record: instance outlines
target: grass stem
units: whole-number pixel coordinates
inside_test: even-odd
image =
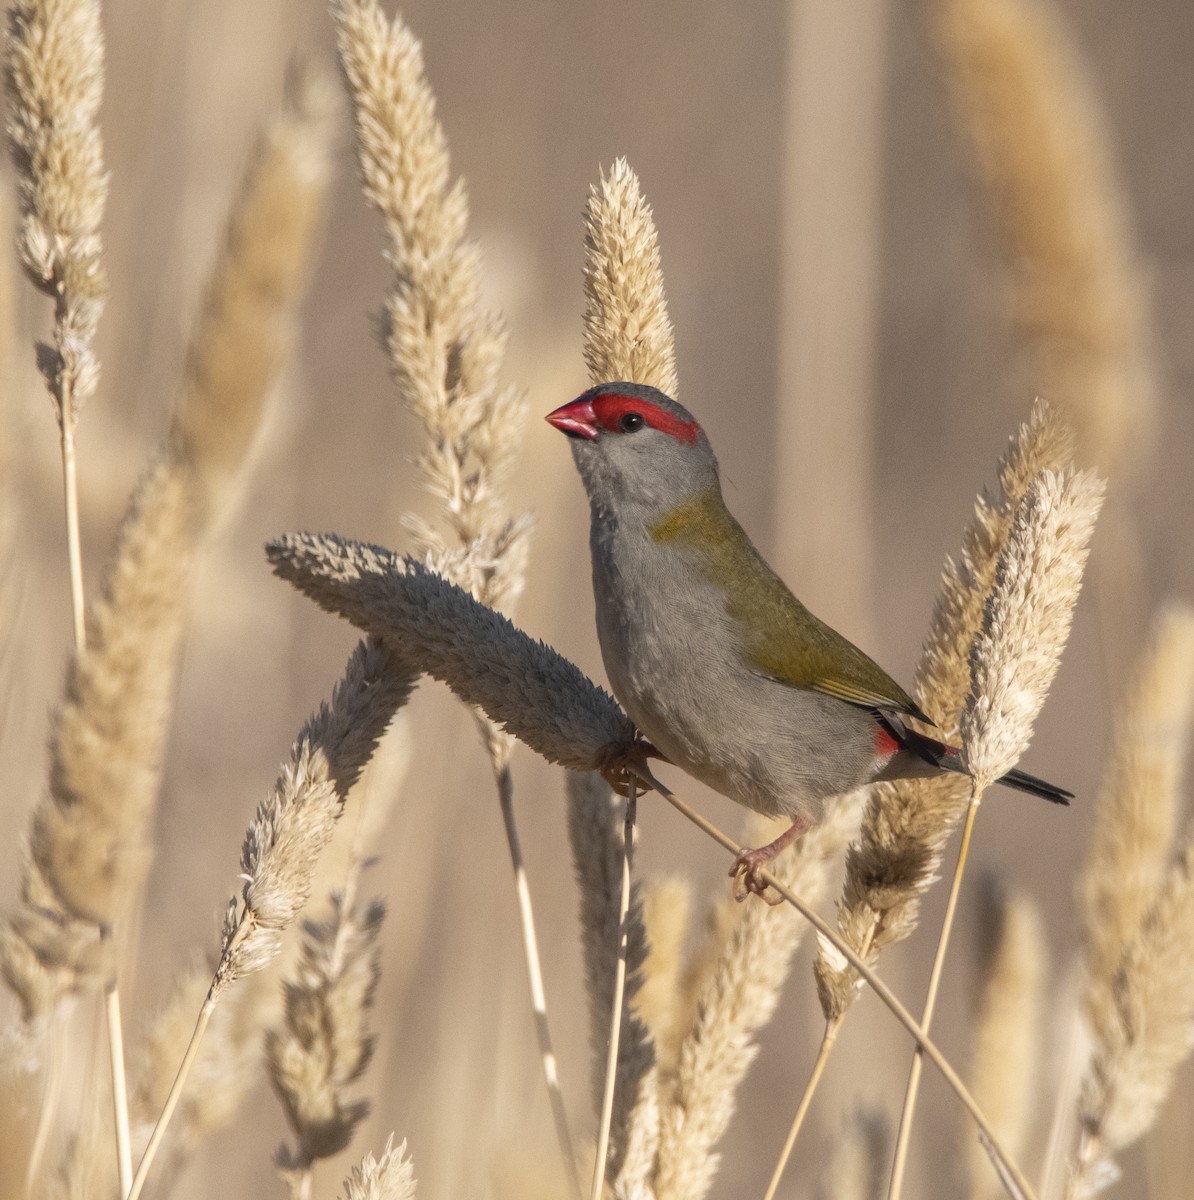
[[[774,1200],[784,1171],[796,1140],[804,1121],[836,1040],[844,1014],[840,1014],[826,1023],[819,1050],[783,1147],[764,1196],[764,1200]]]
[[[927,1033],[932,1022],[947,950],[956,913],[961,884],[969,854],[970,845],[981,796],[972,782],[970,798],[965,817],[958,857],[954,871],[944,919],[935,954],[921,1024]],[[911,1134],[923,1068],[923,1052],[919,1045],[914,1052],[902,1110],[888,1194],[889,1200],[899,1200],[902,1191]]]
[[[623,1012],[628,948],[630,896],[631,892],[631,865],[636,808],[636,784],[632,777],[626,802],[618,924],[619,937],[611,1009],[611,1019],[605,1078],[590,1200],[601,1200],[608,1153]]]
[[[504,825],[515,879],[516,896],[536,1032],[542,1065],[558,1141],[566,1172],[571,1177],[577,1197],[583,1195],[568,1123],[550,1030],[543,977],[531,897],[513,805],[513,783],[509,765],[503,764],[496,767],[495,775]]]

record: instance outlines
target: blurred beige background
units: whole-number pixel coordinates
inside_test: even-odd
[[[527,387],[531,409],[516,494],[538,523],[519,622],[603,679],[591,619],[585,503],[564,442],[539,417],[587,386],[580,350],[581,207],[602,166],[625,154],[654,207],[678,348],[682,400],[700,417],[720,455],[730,506],[813,608],[910,683],[945,555],[956,550],[975,495],[1034,396],[1033,372],[1005,318],[1006,273],[920,7],[904,2],[855,4],[856,34],[810,60],[785,4],[712,1],[650,5],[415,0],[402,10],[421,38],[456,170],[467,179],[490,295],[512,326],[507,378]],[[246,824],[303,719],[336,681],[355,636],[268,575],[261,543],[283,530],[314,527],[403,547],[402,511],[434,512],[410,465],[420,435],[395,398],[372,327],[386,285],[379,226],[360,198],[346,124],[331,206],[300,341],[242,505],[206,558],[180,686],[132,1010],[134,1023],[150,1012],[194,947],[214,947]],[[1115,479],[1108,507],[1133,537],[1112,548],[1096,533],[1093,564],[1119,580],[1103,610],[1092,581],[1026,766],[1078,793],[1069,812],[1000,792],[983,808],[976,862],[1025,886],[1046,908],[1060,992],[1074,945],[1073,880],[1124,675],[1159,601],[1194,594],[1191,388],[1194,383],[1194,8],[1181,0],[1058,0],[1101,102],[1153,309],[1159,406],[1135,476]],[[535,1049],[506,850],[487,766],[468,717],[437,685],[426,684],[408,713],[413,760],[365,885],[389,903],[375,1062],[360,1088],[375,1101],[346,1163],[395,1132],[409,1140],[424,1197],[487,1196],[492,1178],[555,1154]],[[113,291],[100,330],[101,393],[84,413],[79,440],[87,577],[94,586],[129,488],[167,422],[184,349],[227,206],[261,120],[278,105],[287,58],[299,51],[332,63],[328,21],[320,3],[122,0],[106,9],[109,73],[102,124],[113,185],[105,229]],[[32,367],[31,338],[45,331],[46,304],[17,281],[18,338],[0,464],[15,486],[17,595],[0,752],[10,769],[2,813],[11,835],[0,873],[6,902],[16,891],[17,835],[44,783],[44,736],[70,639],[54,419]],[[521,750],[515,760],[517,803],[539,919],[552,1015],[574,1127],[589,1131],[587,1030],[560,776]],[[804,949],[743,1095],[714,1194],[725,1198],[762,1192],[821,1028]],[[789,1196],[810,1196],[844,1114],[861,1103],[897,1115],[908,1051],[904,1035],[869,997],[853,1013],[791,1173]],[[245,1118],[192,1166],[179,1194],[283,1194],[268,1162],[284,1123],[264,1083]],[[1186,1196],[1191,1074],[1145,1148],[1129,1154],[1116,1196]],[[722,855],[650,798],[641,808],[641,871],[685,871],[708,896],[726,886]],[[915,1195],[949,1196],[960,1114],[930,1073],[913,1162]],[[947,973],[939,1026],[942,1047],[964,1058],[973,958],[964,922]],[[943,897],[933,895],[921,933],[883,959],[884,976],[917,1008]],[[801,120],[861,105],[828,142],[829,159],[803,180]],[[814,398],[791,386],[792,363],[831,364]],[[683,783],[720,825],[737,828],[733,806]],[[849,316],[837,327],[810,318],[808,299]],[[344,1171],[319,1174],[318,1192],[332,1196]],[[799,268],[804,308],[784,299]],[[826,553],[823,530],[845,530]]]

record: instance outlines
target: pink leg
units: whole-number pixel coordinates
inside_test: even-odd
[[[752,894],[760,896],[767,904],[774,905],[782,903],[782,897],[773,892],[769,895],[767,885],[758,878],[757,872],[766,867],[784,849],[812,827],[812,822],[803,817],[796,817],[790,828],[769,844],[756,849],[744,849],[738,855],[729,873],[734,880],[734,897],[740,902]]]

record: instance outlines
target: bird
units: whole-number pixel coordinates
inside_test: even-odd
[[[616,784],[636,758],[658,757],[747,808],[791,823],[771,844],[740,851],[730,872],[738,900],[767,891],[759,874],[781,850],[819,823],[829,799],[874,782],[967,773],[959,749],[912,727],[910,721],[934,725],[908,693],[869,656],[809,611],[771,568],[725,504],[716,457],[705,431],[681,404],[653,386],[608,381],[547,414],[546,421],[566,435],[589,502],[592,579],[599,646],[610,686],[644,740],[608,748],[605,776]],[[1073,793],[1017,769],[998,782],[1056,803],[1067,805]]]

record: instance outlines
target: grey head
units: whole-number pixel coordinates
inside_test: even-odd
[[[610,382],[591,388],[573,401],[549,413],[546,420],[569,437],[574,460],[594,509],[639,509],[662,515],[680,502],[718,485],[718,464],[707,437],[692,415],[679,403],[656,388],[625,382]]]

